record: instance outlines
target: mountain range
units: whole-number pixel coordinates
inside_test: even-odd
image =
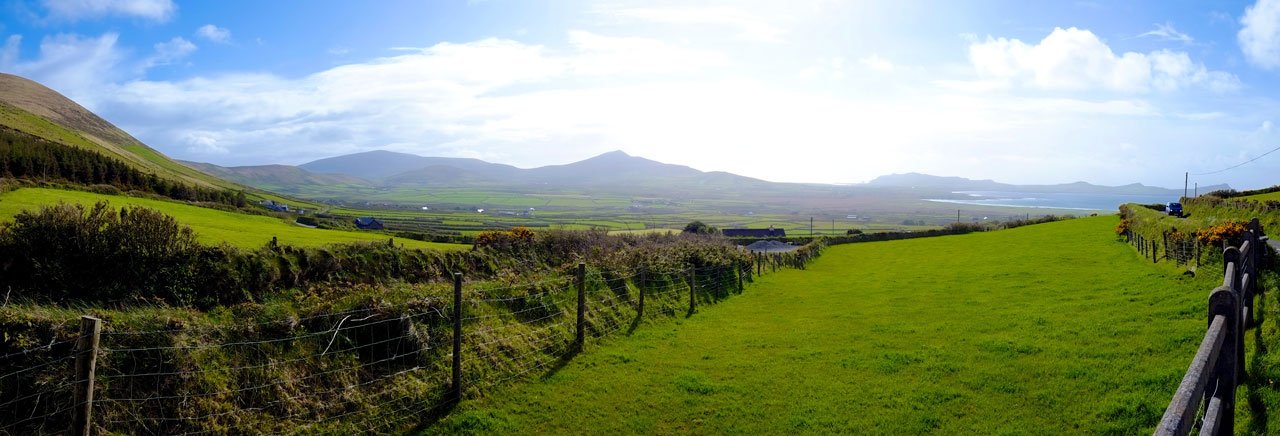
[[[341,185],[371,187],[485,187],[519,191],[552,188],[581,188],[619,190],[630,192],[649,191],[678,187],[718,190],[784,185],[723,172],[704,172],[685,166],[664,163],[629,155],[621,151],[608,152],[579,162],[526,169],[474,159],[433,157],[379,150],[326,158],[296,166],[281,165],[225,167],[202,163],[184,162],[188,165],[214,175],[253,186],[270,187],[287,191],[306,185]]]
[[[910,173],[882,176],[862,185],[825,185],[771,182],[724,172],[704,172],[685,166],[669,164],[614,151],[573,163],[526,169],[469,158],[426,157],[388,151],[372,151],[321,159],[298,166],[272,165],[225,167],[205,163],[174,161],[68,98],[40,84],[18,76],[0,73],[0,128],[11,129],[69,146],[92,150],[120,160],[141,171],[184,183],[238,190],[248,187],[320,198],[344,196],[348,201],[375,191],[423,192],[424,188],[479,188],[521,193],[568,191],[636,196],[655,196],[688,198],[733,196],[753,203],[767,197],[784,201],[800,197],[819,202],[861,191],[912,192],[927,195],[957,191],[997,191],[1180,196],[1182,191],[1136,184],[1120,186],[1100,186],[1082,182],[1054,185],[1014,185],[991,181]],[[1201,187],[1201,193],[1228,187],[1224,185]]]
[[[566,188],[639,195],[655,194],[675,188],[685,189],[687,193],[744,189],[829,192],[833,186],[771,182],[724,172],[704,172],[685,166],[664,163],[615,151],[606,153],[578,162],[527,169],[470,158],[425,157],[412,154],[378,150],[322,159],[296,166],[278,165],[227,167],[191,162],[184,163],[207,173],[248,185],[291,192],[310,186],[341,186],[376,188],[490,188],[522,192],[550,188]],[[931,193],[962,191],[987,191],[1169,196],[1176,198],[1182,194],[1181,190],[1135,184],[1116,186],[1104,186],[1081,182],[1050,185],[1017,185],[985,180],[908,173],[880,176],[865,184],[842,186],[848,189],[868,188],[905,189]],[[1230,188],[1226,185],[1201,186],[1201,192]]]

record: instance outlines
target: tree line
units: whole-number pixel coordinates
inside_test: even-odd
[[[155,194],[178,200],[222,203],[242,207],[246,201],[244,192],[224,189],[207,188],[161,178],[153,173],[145,173],[119,160],[94,151],[64,145],[12,130],[0,128],[0,177],[30,180],[59,181],[88,185],[110,185],[125,190],[136,190]]]

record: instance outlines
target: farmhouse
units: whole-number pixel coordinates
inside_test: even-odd
[[[766,229],[723,229],[722,232],[725,237],[758,237],[762,238],[777,237],[785,237],[786,235],[784,229],[777,229],[772,226]]]
[[[268,199],[266,200],[262,200],[260,204],[270,210],[280,212],[289,212],[289,205],[282,203],[278,203],[272,200]]]
[[[357,228],[367,230],[382,230],[384,227],[381,221],[372,217],[360,217],[353,220]]]

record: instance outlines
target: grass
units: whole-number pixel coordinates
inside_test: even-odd
[[[257,248],[269,242],[272,236],[276,236],[281,244],[300,246],[319,246],[328,244],[370,241],[385,242],[389,236],[380,233],[311,229],[295,225],[277,217],[233,213],[168,201],[41,188],[24,188],[0,194],[0,220],[9,220],[22,210],[34,210],[42,206],[64,202],[90,205],[98,201],[107,200],[115,207],[131,205],[153,208],[172,216],[181,223],[192,228],[202,242],[212,244],[224,242],[242,248]],[[396,242],[410,248],[450,250],[467,249],[467,245],[424,242],[400,238]]]
[[[1160,418],[1204,334],[1205,295],[1221,279],[1210,274],[1190,278],[1169,264],[1149,264],[1113,235],[1116,217],[1097,217],[978,234],[832,247],[805,271],[788,270],[763,277],[743,294],[688,318],[640,327],[633,335],[592,347],[565,367],[533,382],[463,405],[430,432],[565,433],[763,433],[820,432],[890,434],[1120,434],[1149,433]]]

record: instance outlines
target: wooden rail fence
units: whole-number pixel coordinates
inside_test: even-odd
[[[1197,418],[1203,409],[1203,417],[1199,422],[1199,435],[1229,435],[1234,433],[1235,389],[1245,379],[1244,354],[1244,332],[1253,321],[1253,296],[1262,291],[1258,286],[1258,270],[1266,249],[1266,238],[1256,217],[1249,224],[1239,247],[1229,247],[1224,250],[1224,275],[1222,285],[1212,290],[1209,296],[1207,332],[1183,379],[1154,434],[1159,435],[1187,435],[1197,426]]]

